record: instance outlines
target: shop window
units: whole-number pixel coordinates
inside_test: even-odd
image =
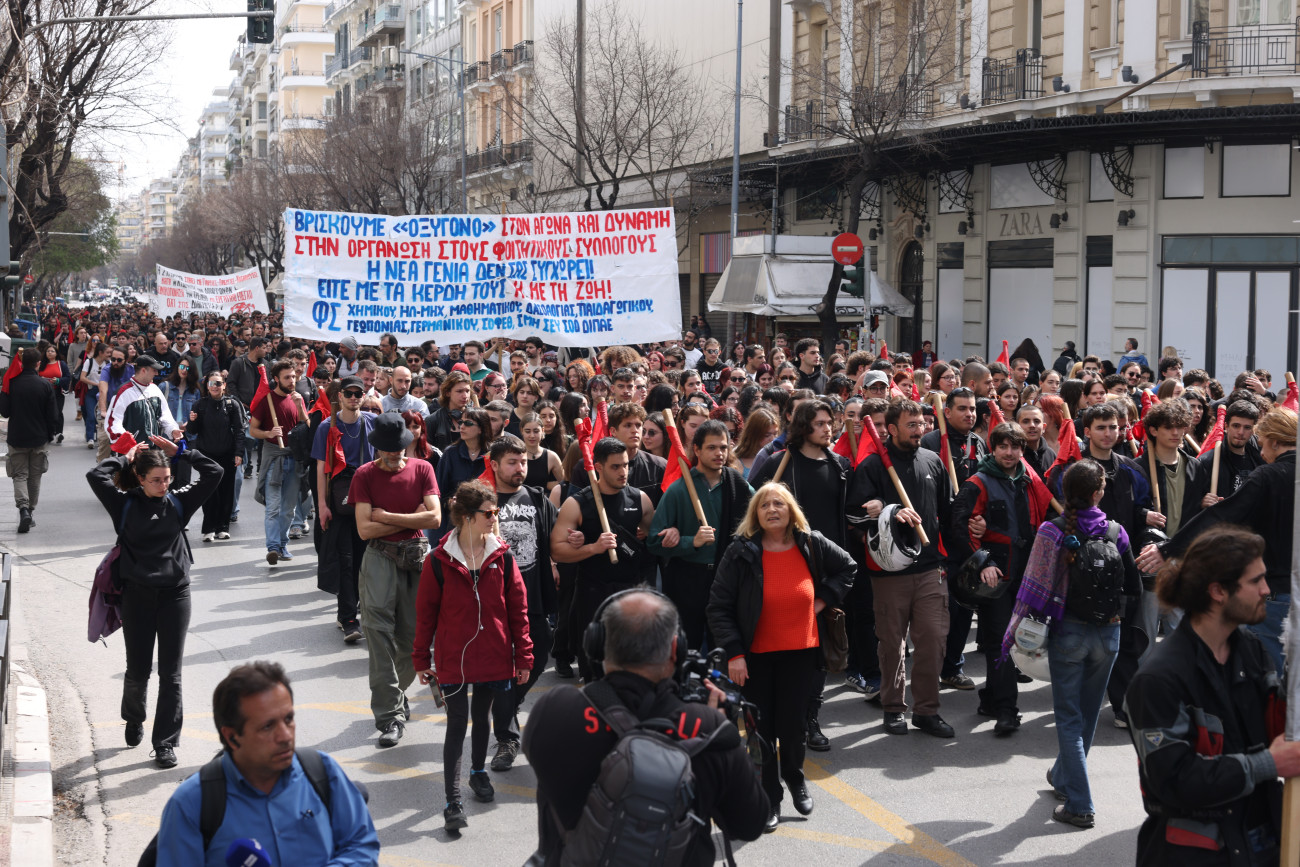
[[[1290,196],[1290,176],[1291,148],[1288,143],[1275,144],[1245,145],[1227,145],[1223,146],[1222,183],[1222,197]]]
[[[1205,148],[1201,146],[1186,148],[1165,148],[1164,197],[1168,199],[1179,198],[1204,198]]]
[[[1023,163],[991,167],[990,207],[994,209],[1042,206],[1055,204],[1054,198],[1040,189],[1035,183],[1030,173],[1028,165]]]

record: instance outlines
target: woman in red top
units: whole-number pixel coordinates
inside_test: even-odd
[[[65,396],[71,384],[71,376],[67,365],[59,357],[58,349],[55,344],[42,341],[42,366],[39,372],[41,377],[50,382],[54,390],[57,419],[57,433],[54,440],[60,444],[63,440],[64,412]]]
[[[411,658],[422,685],[436,681],[446,701],[447,727],[443,750],[444,780],[447,803],[444,813],[445,830],[454,832],[468,826],[460,792],[460,762],[467,725],[472,716],[470,789],[479,801],[490,802],[495,796],[485,766],[493,715],[508,726],[515,709],[512,683],[525,684],[534,663],[528,627],[526,591],[520,571],[505,542],[492,532],[497,512],[495,491],[480,480],[462,482],[448,507],[457,532],[448,533],[424,564],[416,602],[417,629]]]
[[[822,665],[817,616],[827,605],[838,606],[853,584],[857,566],[848,553],[811,529],[792,493],[781,483],[768,483],[755,493],[730,545],[717,568],[707,612],[710,631],[717,645],[726,650],[730,677],[742,687],[745,697],[759,706],[763,757],[763,785],[772,807],[765,830],[774,831],[778,825],[782,778],[789,789],[797,812],[807,816],[814,806],[801,770],[805,753],[806,711]],[[779,766],[775,749],[779,741]]]

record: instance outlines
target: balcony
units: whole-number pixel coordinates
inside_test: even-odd
[[[345,53],[339,52],[330,57],[325,66],[325,76],[328,81],[347,68],[347,57]]]
[[[368,69],[373,58],[373,50],[369,47],[355,47],[350,50],[348,57],[349,59],[348,64],[349,68],[354,68],[359,66],[363,66]]]
[[[243,61],[241,48],[238,44],[230,55],[229,62],[229,69],[232,71],[237,71],[242,67]]]
[[[1223,76],[1250,76],[1273,73],[1300,73],[1299,45],[1300,41],[1300,19],[1293,23],[1264,25],[1244,25],[1213,27],[1206,21],[1192,22],[1192,77]]]
[[[489,84],[490,68],[488,62],[480,61],[467,63],[462,74],[462,87],[468,91],[479,86],[486,88]]]
[[[296,63],[291,65],[289,69],[285,71],[280,83],[280,87],[285,90],[292,90],[300,87],[319,86],[325,86],[325,74],[323,69],[300,66]]]
[[[929,119],[934,116],[936,102],[934,86],[925,84],[921,76],[906,74],[900,76],[896,85],[892,87],[859,87],[854,89],[850,106],[854,127],[872,129],[890,125],[898,121]]]
[[[510,70],[514,64],[514,53],[513,49],[503,49],[492,54],[489,61],[489,65],[490,75],[494,77],[498,76]]]
[[[389,35],[400,36],[405,29],[405,13],[401,4],[386,4],[378,7],[375,11],[373,16],[367,17],[363,24],[363,29],[359,41],[366,44],[378,45],[382,40],[382,36]]]
[[[821,101],[808,101],[801,106],[790,105],[785,107],[785,141],[792,142],[830,137],[834,131],[827,126],[827,114],[825,106]]]
[[[399,64],[380,68],[358,78],[355,84],[355,90],[358,96],[365,94],[378,94],[395,90],[399,91],[403,89],[405,84],[405,67]]]
[[[519,69],[525,66],[531,68],[534,60],[534,44],[533,40],[525,40],[516,44],[513,50],[513,62],[514,68]]]
[[[291,24],[282,29],[279,39],[279,44],[283,47],[304,44],[332,45],[334,41],[333,32],[324,26],[320,25],[309,25]]]
[[[322,115],[288,115],[283,119],[282,130],[286,132],[295,130],[316,129],[323,129],[327,122],[327,118]]]
[[[1006,59],[984,58],[982,70],[982,94],[984,104],[994,104],[1045,96],[1044,79],[1044,62],[1039,51],[1032,48],[1018,49],[1015,57]]]
[[[465,157],[465,171],[467,175],[485,172],[533,159],[533,144],[530,139],[511,143],[493,145]],[[458,160],[457,169],[461,166]]]

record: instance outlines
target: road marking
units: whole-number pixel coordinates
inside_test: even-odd
[[[773,835],[836,846],[878,852],[890,851],[894,854],[915,855],[916,853],[892,841],[876,840],[865,838],[857,838],[811,830],[807,828],[781,824]]]
[[[874,800],[833,776],[817,762],[806,760],[805,767],[808,778],[828,793],[855,810],[872,822],[910,847],[917,855],[943,867],[976,867],[978,866],[915,827]]]
[[[330,755],[342,765],[353,767],[378,776],[392,776],[407,779],[415,779],[431,781],[438,781],[443,779],[442,771],[422,771],[415,768],[402,767],[369,760],[344,758],[334,754]],[[526,799],[536,799],[536,788],[500,782],[494,779],[493,786],[498,793],[507,793]]]

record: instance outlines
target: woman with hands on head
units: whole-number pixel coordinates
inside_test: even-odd
[[[765,830],[776,830],[784,780],[799,814],[808,815],[814,807],[803,774],[807,707],[822,664],[818,615],[828,606],[839,606],[855,580],[856,565],[849,554],[812,529],[790,490],[780,483],[768,483],[755,493],[731,543],[719,562],[707,610],[710,634],[727,655],[729,677],[742,687],[745,698],[758,706],[763,753],[762,782],[772,807]]]

